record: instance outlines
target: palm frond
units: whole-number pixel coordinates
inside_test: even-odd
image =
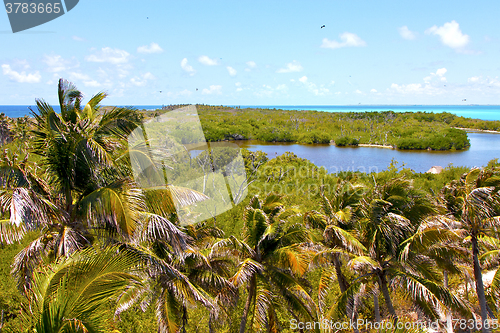
[[[349,232],[335,225],[328,225],[324,231],[324,237],[325,243],[331,246],[336,246],[341,247],[352,253],[357,254],[363,253],[366,249],[361,243],[358,239]]]
[[[46,250],[45,246],[42,241],[43,236],[33,241],[16,255],[13,262],[11,272],[16,281],[18,289],[22,292],[26,291],[31,287],[33,276],[34,271],[39,265],[42,261],[42,256]]]
[[[262,236],[266,231],[269,224],[269,219],[266,213],[262,210],[249,207],[246,207],[244,213],[244,217],[246,236],[246,241],[250,246],[254,246],[258,243]]]
[[[144,242],[154,242],[159,240],[166,241],[172,248],[176,254],[180,254],[188,248],[188,244],[192,239],[187,234],[183,232],[175,225],[167,219],[159,215],[146,212],[140,213],[142,222],[135,231],[134,238]]]
[[[214,244],[213,244],[210,255],[211,257],[215,253],[226,252],[237,258],[247,258],[255,256],[255,251],[244,242],[241,241],[232,235],[228,238],[220,240]]]
[[[313,254],[309,251],[307,251],[299,244],[294,244],[289,246],[281,247],[273,252],[272,256],[267,259],[279,268],[286,269],[290,269],[295,275],[302,276],[307,270]]]
[[[16,224],[12,224],[10,220],[0,220],[0,244],[12,244],[19,241],[23,238],[26,233],[26,229],[25,229],[24,225],[17,226]]]
[[[491,293],[496,300],[500,299],[500,269],[497,269],[493,278],[491,285]]]
[[[314,211],[309,211],[305,213],[303,217],[304,223],[312,228],[316,228],[322,230],[326,227],[327,223],[327,217],[319,212],[312,210]]]
[[[254,275],[262,273],[264,269],[264,266],[250,258],[246,258],[239,266],[235,274],[231,277],[229,281],[237,288],[243,285],[247,284]]]
[[[345,250],[340,248],[327,248],[329,249],[324,249],[317,252],[312,259],[310,265],[310,269],[321,268],[328,267],[332,265],[333,261],[336,256],[340,255],[348,257],[352,255],[352,254]]]
[[[342,318],[347,315],[347,311],[349,300],[354,298],[354,297],[358,292],[361,288],[362,284],[361,280],[354,280],[345,292],[341,294],[341,296],[337,299],[336,303],[333,304],[325,315],[328,320],[333,320]]]
[[[397,278],[395,281],[405,290],[407,295],[420,304],[425,304],[426,306],[422,308],[430,318],[434,320],[439,318],[437,308],[440,304],[453,310],[458,312],[465,317],[469,317],[472,313],[470,308],[466,305],[456,296],[447,289],[430,280],[402,271],[397,271]]]
[[[131,283],[140,283],[140,279],[130,273],[138,268],[138,258],[134,253],[121,250],[117,247],[111,247],[98,252],[89,248],[78,253],[51,268],[43,269],[35,273],[33,279],[33,289],[30,295],[30,305],[23,319],[26,323],[35,321],[35,326],[38,331],[49,332],[63,331],[68,328],[74,328],[85,329],[89,332],[96,332],[101,331],[102,318],[101,313],[108,304],[109,298],[119,294]]]
[[[329,291],[332,287],[336,279],[336,274],[335,270],[330,267],[324,270],[323,270],[318,286],[318,309],[320,314],[322,314],[324,309],[326,305],[326,299]]]
[[[155,311],[158,324],[158,333],[178,333],[182,323],[182,304],[176,298],[174,294],[166,288],[158,299],[157,298]]]
[[[109,229],[111,233],[116,232],[126,237],[132,236],[140,220],[140,212],[145,210],[144,198],[141,190],[132,188],[126,181],[120,180],[108,185],[108,186],[99,188],[83,197],[79,202],[79,208],[83,216],[87,218],[87,223],[101,229]]]

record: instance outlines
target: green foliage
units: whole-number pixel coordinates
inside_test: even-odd
[[[251,139],[256,139],[268,142],[296,142],[306,144],[327,144],[334,138],[337,146],[364,144],[393,145],[400,149],[462,150],[470,146],[466,132],[455,128],[454,122],[458,117],[449,113],[438,113],[414,112],[396,113],[391,111],[379,112],[359,112],[337,113],[310,111],[303,111],[256,109],[233,109],[228,107],[218,106],[196,105],[207,141]],[[480,127],[495,128],[500,128],[500,122],[492,122],[486,121],[481,123]],[[479,123],[471,119],[466,119],[468,128],[477,128]]]
[[[349,136],[345,136],[337,139],[335,141],[336,146],[358,146],[359,142],[359,140],[355,138],[347,137]]]
[[[105,126],[111,133],[100,132],[99,118],[114,108],[96,108],[103,95],[99,93],[87,107],[77,107],[80,95],[68,85],[60,97],[69,106],[59,115],[54,114],[40,101],[44,121],[0,119],[0,136],[7,151],[1,156],[4,203],[8,203],[14,190],[31,189],[24,199],[24,205],[52,203],[40,211],[52,219],[41,235],[29,231],[22,241],[0,248],[0,308],[6,315],[2,333],[22,332],[34,325],[39,325],[39,331],[49,331],[47,323],[38,323],[41,317],[61,322],[56,314],[38,306],[43,289],[48,309],[64,309],[61,304],[80,306],[85,317],[107,332],[143,332],[166,331],[207,332],[236,332],[244,314],[248,315],[247,327],[254,331],[290,331],[290,319],[317,321],[323,316],[344,321],[350,300],[356,299],[358,318],[374,320],[375,294],[384,320],[389,320],[390,311],[387,301],[391,300],[396,313],[403,322],[417,307],[429,318],[437,318],[436,308],[454,307],[454,318],[472,318],[461,305],[465,299],[477,310],[479,299],[471,289],[464,293],[464,278],[473,276],[470,265],[471,238],[478,234],[476,249],[485,268],[499,270],[498,218],[492,216],[500,213],[499,160],[491,160],[483,171],[449,165],[438,175],[416,173],[395,161],[382,173],[348,172],[333,174],[290,152],[270,160],[263,152],[241,151],[249,182],[248,196],[234,208],[200,224],[179,229],[170,190],[136,192],[133,182],[124,182],[131,174],[130,168],[114,163],[117,155],[128,161],[122,150],[115,151],[104,144],[114,140],[119,147],[121,132],[112,126]],[[464,119],[450,114],[375,112],[343,114],[307,111],[247,110],[200,105],[198,109],[208,141],[255,139],[313,144],[328,143],[334,137],[338,146],[362,143],[397,144],[399,149],[459,150],[469,146],[466,132],[450,127],[471,127],[492,128],[496,123]],[[103,241],[118,242],[147,262],[148,266],[139,272],[142,284],[130,272],[137,267],[114,252],[99,262],[99,255],[86,257],[87,263],[99,263],[91,269],[80,266],[81,277],[67,268],[91,251],[68,247],[61,240],[82,218],[91,226],[102,220],[114,223],[108,230],[91,228],[83,236],[97,248]],[[179,162],[169,175],[170,179],[185,180],[192,176],[203,177],[205,171],[189,168],[189,164],[206,161],[208,166],[225,171],[223,166],[235,161],[234,151],[221,147],[195,156],[175,156]],[[18,271],[19,276],[30,275],[34,281],[23,294],[18,292],[10,271],[15,255],[21,250],[33,257],[36,269]],[[494,283],[485,289],[488,306],[498,314],[500,289],[500,274],[498,270]],[[83,137],[102,145],[103,149],[91,144],[98,155],[82,152],[75,143]],[[165,143],[166,148],[178,148],[201,139],[197,133],[190,133],[184,140]],[[171,188],[174,194],[193,202],[205,197],[183,188]],[[77,286],[93,275],[98,283],[84,292]],[[111,264],[122,267],[104,279],[97,277]],[[10,205],[2,206],[2,227],[9,223]],[[442,286],[443,269],[450,269],[449,289]],[[82,119],[96,127],[87,131],[76,131]],[[151,124],[151,137],[162,138],[161,127]],[[172,129],[179,136],[190,129],[186,123]],[[136,115],[137,119],[156,116],[168,109]],[[75,162],[86,161],[98,168],[93,172]],[[65,178],[66,173],[73,173],[83,179]],[[123,130],[126,124],[118,120],[113,123]],[[489,211],[485,218],[477,218],[485,208]],[[79,316],[66,314],[64,318],[77,320]],[[113,316],[116,300],[121,310]],[[3,237],[14,229],[2,228]],[[125,286],[130,280],[140,287]],[[207,175],[207,183],[218,181]],[[61,132],[69,140],[59,140]],[[38,155],[27,154],[35,148]],[[339,286],[338,276],[345,281]],[[194,188],[203,191],[199,183]]]

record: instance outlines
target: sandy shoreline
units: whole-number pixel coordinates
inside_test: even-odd
[[[358,144],[359,147],[371,147],[382,148],[395,149],[395,147],[391,145],[387,145],[373,144]]]
[[[456,129],[464,130],[468,132],[474,132],[485,133],[489,133],[500,134],[500,131],[488,130],[475,129],[469,128],[465,128],[453,127]]]

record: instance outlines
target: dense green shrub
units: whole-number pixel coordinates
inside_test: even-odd
[[[358,139],[345,136],[337,139],[335,141],[336,146],[358,146],[359,142],[359,140]]]

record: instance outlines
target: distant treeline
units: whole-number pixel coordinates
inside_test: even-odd
[[[448,113],[407,112],[403,113],[397,113],[392,111],[376,112],[360,112],[338,113],[314,111],[303,111],[272,109],[244,109],[220,106],[197,105],[198,111],[207,141],[238,140],[254,139],[270,142],[294,142],[306,144],[335,142],[336,146],[355,146],[362,144],[391,145],[398,149],[460,150],[470,146],[466,132],[456,127],[486,130],[500,130],[500,121],[485,121],[461,117]]]

